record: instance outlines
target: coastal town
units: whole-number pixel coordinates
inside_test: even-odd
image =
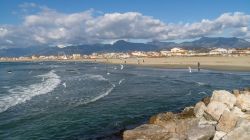
[[[216,56],[230,56],[234,57],[241,56],[249,56],[250,54],[250,48],[240,48],[242,49],[236,48],[238,49],[232,48],[227,49],[223,48],[213,48],[209,50],[204,51],[198,50],[189,50],[177,47],[168,50],[152,51],[142,51],[122,52],[117,52],[97,53],[93,53],[89,55],[85,54],[72,54],[68,55],[64,53],[61,53],[57,55],[48,55],[50,56],[40,55],[25,56],[17,57],[0,57],[0,61],[47,61],[66,60],[70,60],[95,59],[117,59],[138,58],[151,58],[172,57],[195,57]]]

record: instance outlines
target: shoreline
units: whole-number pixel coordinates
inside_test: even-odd
[[[228,71],[250,72],[250,56],[229,57],[227,56],[206,56],[204,57],[172,57],[150,58],[134,58],[120,59],[116,58],[110,59],[101,58],[95,59],[80,59],[72,60],[74,59],[68,60],[22,60],[4,61],[0,61],[1,62],[87,62],[96,63],[119,64],[135,66],[142,67],[163,68],[164,69],[187,69],[191,66],[191,69],[196,71],[197,69],[197,64],[199,61],[201,70],[203,69],[207,70]]]

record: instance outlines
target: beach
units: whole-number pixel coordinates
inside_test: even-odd
[[[250,71],[250,56],[239,56],[235,57],[231,56],[205,56],[203,57],[171,57],[151,58],[140,58],[114,59],[116,58],[110,59],[86,59],[83,61],[89,61],[105,63],[118,64],[124,64],[133,65],[144,66],[161,68],[176,69],[187,69],[189,66],[193,69],[197,69],[197,65],[199,61],[201,69],[219,70],[228,71]]]

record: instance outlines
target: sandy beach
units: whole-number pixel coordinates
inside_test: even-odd
[[[89,59],[84,61],[90,61],[103,63],[120,64],[136,65],[141,66],[155,67],[164,68],[182,68],[186,69],[186,68],[190,67],[193,69],[197,69],[197,64],[199,61],[201,69],[221,70],[232,71],[250,71],[250,56],[240,56],[236,57],[230,56],[207,56],[203,57],[175,57],[155,58],[137,58],[117,59]]]

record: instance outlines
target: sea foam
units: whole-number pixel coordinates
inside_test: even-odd
[[[27,101],[32,99],[32,97],[39,95],[46,94],[52,91],[61,83],[60,76],[57,75],[54,70],[42,75],[39,75],[36,77],[40,78],[40,77],[45,80],[40,83],[33,84],[26,87],[18,86],[12,89],[8,90],[10,94],[0,97],[0,112],[4,112],[5,111],[9,108],[18,104],[23,103]]]
[[[115,84],[112,84],[112,86],[106,90],[106,91],[101,94],[100,94],[89,100],[85,101],[82,102],[77,104],[76,106],[78,106],[84,104],[88,104],[96,101],[110,94],[116,86]]]

